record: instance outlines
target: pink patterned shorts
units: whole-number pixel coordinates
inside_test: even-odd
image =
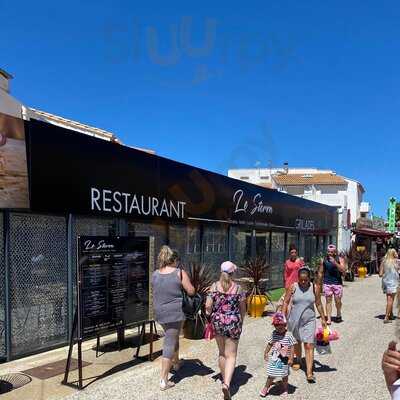
[[[325,297],[329,297],[334,296],[338,298],[341,298],[343,294],[343,287],[342,285],[328,284],[324,284],[323,286],[323,290]]]

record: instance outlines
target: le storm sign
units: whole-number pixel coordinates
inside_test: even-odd
[[[193,220],[220,221],[238,224],[255,224],[263,226],[287,227],[298,230],[330,231],[336,226],[337,213],[334,208],[247,183],[141,151],[35,120],[26,123],[30,185],[30,202],[32,211],[45,212],[122,216],[140,220],[184,221]]]

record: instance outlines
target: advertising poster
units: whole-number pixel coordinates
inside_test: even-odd
[[[254,224],[268,228],[272,226],[293,228],[298,231],[317,232],[327,232],[337,225],[337,212],[335,208],[309,201],[228,177],[131,148],[39,121],[31,119],[27,125],[27,135],[29,146],[30,197],[31,209],[36,212],[73,213],[84,215],[103,215],[158,221],[177,221],[194,220],[221,221],[240,224]]]
[[[78,272],[78,281],[79,333],[80,338],[89,338],[95,335],[113,331],[120,327],[127,327],[149,319],[149,238],[83,236],[78,238],[79,257]]]
[[[29,208],[29,200],[28,179],[24,121],[21,119],[0,113],[0,208]]]

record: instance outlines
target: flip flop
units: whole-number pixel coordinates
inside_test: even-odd
[[[260,397],[265,398],[268,394],[269,393],[269,389],[266,387],[264,387],[259,393]]]
[[[307,376],[307,382],[311,384],[317,383],[316,382],[316,380],[314,374],[313,374],[309,376]]]
[[[172,382],[168,380],[168,381],[161,379],[160,382],[160,390],[163,391],[167,390],[175,386],[176,385]]]

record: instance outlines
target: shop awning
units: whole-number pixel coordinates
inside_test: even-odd
[[[393,236],[393,234],[391,233],[375,229],[369,228],[359,228],[357,229],[353,229],[352,232],[357,235],[359,235],[377,238],[377,237],[386,238]]]

